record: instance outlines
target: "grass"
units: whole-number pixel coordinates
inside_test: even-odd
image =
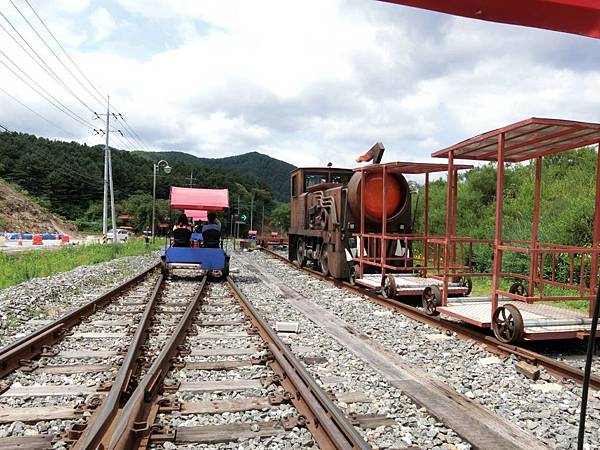
[[[488,277],[484,278],[479,278],[475,277],[472,279],[473,283],[473,288],[470,296],[491,296],[491,278]],[[561,308],[575,310],[588,314],[588,302],[584,300],[573,300],[573,301],[542,302],[542,303]],[[550,286],[544,286],[544,295],[573,295],[574,291],[570,291]],[[504,288],[507,292],[510,284],[508,284]]]
[[[97,244],[82,246],[66,246],[58,250],[39,250],[10,255],[0,252],[0,289],[15,285],[39,277],[43,277],[71,270],[79,266],[96,264],[121,257],[147,254],[162,247],[160,241],[147,246],[142,240],[132,240],[127,243],[118,245],[102,244]]]

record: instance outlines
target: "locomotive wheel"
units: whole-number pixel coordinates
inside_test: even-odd
[[[526,297],[529,296],[529,292],[527,288],[522,282],[518,281],[517,281],[510,286],[509,291],[511,294],[515,294]]]
[[[357,267],[355,264],[352,264],[349,268],[349,282],[352,286],[356,286],[356,279],[358,274]]]
[[[438,286],[429,286],[424,289],[422,296],[422,305],[428,315],[433,316],[439,315],[439,313],[436,308],[441,305],[441,292]]]
[[[304,241],[302,238],[299,238],[296,245],[296,262],[300,267],[304,267],[306,263],[306,249]]]
[[[467,291],[462,295],[467,296],[471,293],[473,284],[472,281],[471,277],[466,276],[462,276],[460,277],[454,277],[453,280],[454,283],[458,283],[461,287],[466,287]]]
[[[390,299],[395,297],[396,293],[396,280],[392,274],[388,274],[382,278],[382,284],[381,292],[384,297]]]
[[[495,336],[500,342],[512,344],[519,342],[522,338],[524,330],[524,325],[522,316],[518,309],[514,305],[506,304],[508,305],[500,306],[494,311],[492,319],[492,328]]]
[[[324,243],[321,250],[320,261],[320,266],[321,272],[324,276],[328,276],[329,274],[329,265],[328,246]]]

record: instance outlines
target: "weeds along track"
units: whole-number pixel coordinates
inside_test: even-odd
[[[279,448],[370,449],[355,427],[309,374],[304,364],[315,363],[310,358],[303,361],[295,356],[240,292],[233,281],[209,281],[205,277],[165,278],[152,269],[130,280],[114,291],[0,351],[3,391],[0,397],[0,448],[59,449],[79,449],[186,448],[196,444],[208,448],[221,448],[228,443],[247,441],[249,446]]]

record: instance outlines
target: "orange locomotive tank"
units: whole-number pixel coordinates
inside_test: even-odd
[[[298,168],[291,173],[291,223],[288,235],[289,243],[289,259],[302,266],[310,264],[325,274],[340,279],[347,279],[353,266],[352,258],[357,256],[359,244],[353,234],[359,230],[361,222],[360,212],[364,194],[365,209],[364,221],[365,231],[381,232],[384,210],[382,193],[385,185],[385,206],[386,228],[388,232],[410,233],[411,217],[410,189],[406,180],[401,174],[387,174],[384,182],[383,174],[371,173],[365,175],[365,187],[361,187],[363,174],[351,169],[327,168]],[[367,153],[377,155],[376,162],[380,160],[384,150],[382,144],[377,144]],[[396,243],[390,241],[386,251],[390,254],[396,253]]]

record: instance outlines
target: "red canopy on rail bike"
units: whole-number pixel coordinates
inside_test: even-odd
[[[452,1],[444,0],[383,0],[383,1],[456,15],[464,17],[509,24],[519,25],[582,35],[594,38],[600,38],[600,1],[596,0],[456,0]]]
[[[172,186],[170,193],[170,204],[173,209],[179,209],[183,210],[187,209],[194,210],[217,211],[222,211],[229,207],[229,202],[228,189],[212,189],[188,188]]]
[[[184,209],[184,214],[189,218],[193,219],[195,221],[207,221],[208,219],[208,211],[206,210],[196,210],[186,209],[185,211]]]
[[[167,275],[174,269],[197,269],[216,276],[227,276],[229,268],[229,256],[223,248],[222,236],[218,233],[218,242],[214,242],[215,246],[207,244],[207,238],[197,240],[202,242],[202,246],[180,245],[168,247],[161,256],[163,273]],[[183,210],[187,216],[197,220],[207,220],[208,212],[220,212],[229,207],[228,189],[208,189],[176,187],[172,185],[170,193],[170,208]]]

